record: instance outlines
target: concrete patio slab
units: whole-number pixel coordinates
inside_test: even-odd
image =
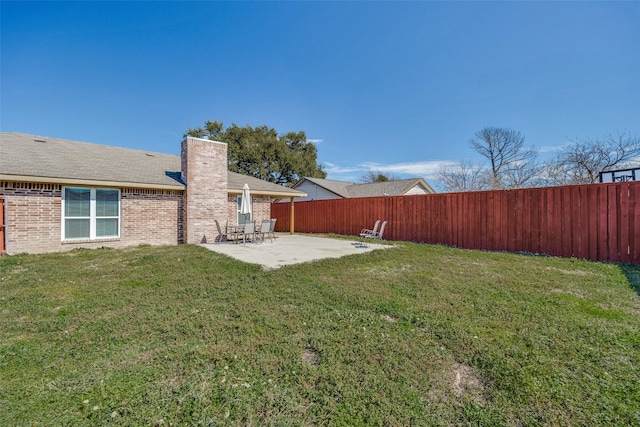
[[[377,249],[387,249],[393,246],[367,242],[364,246],[361,241],[312,236],[301,234],[292,235],[283,233],[277,235],[272,244],[267,238],[263,243],[241,243],[225,242],[218,244],[201,244],[205,247],[213,251],[224,254],[244,262],[258,264],[267,269],[278,268],[282,266],[307,262],[328,258],[337,258],[348,255],[367,252]]]

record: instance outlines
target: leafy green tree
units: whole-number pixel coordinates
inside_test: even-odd
[[[325,178],[327,174],[317,162],[317,150],[314,144],[308,141],[304,131],[290,132],[280,135],[276,130],[265,125],[256,127],[248,125],[244,127],[233,124],[225,129],[223,122],[213,121],[206,121],[203,128],[187,129],[186,136],[202,137],[228,143],[229,170],[248,175],[271,182],[283,185],[290,186],[294,184],[303,177]]]

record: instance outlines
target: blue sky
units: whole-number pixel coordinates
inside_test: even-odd
[[[435,171],[439,165],[464,159],[479,160],[468,144],[474,133],[486,126],[508,127],[522,132],[528,145],[537,146],[546,157],[571,138],[590,138],[623,129],[640,136],[640,2],[104,2],[0,2],[1,23],[0,129],[161,152],[179,154],[179,143],[186,128],[201,126],[207,119],[242,125],[269,125],[282,133],[303,130],[317,145],[320,160],[331,179],[358,180],[368,170],[381,170],[403,177],[422,176],[437,186]]]

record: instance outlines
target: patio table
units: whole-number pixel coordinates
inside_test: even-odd
[[[234,243],[238,243],[238,235],[242,233],[244,230],[244,225],[227,225],[225,230],[227,234],[227,236],[229,236],[233,235]]]

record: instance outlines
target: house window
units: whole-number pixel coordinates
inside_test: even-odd
[[[64,187],[63,191],[62,204],[63,217],[62,222],[62,240],[86,240],[88,239],[119,238],[120,214],[120,191],[116,189],[82,188]]]
[[[252,213],[246,214],[242,214],[241,211],[242,197],[241,195],[237,197],[237,223],[238,225],[242,225],[249,221],[251,221],[252,217]],[[251,197],[251,206],[253,201]],[[253,212],[253,205],[251,211]]]

